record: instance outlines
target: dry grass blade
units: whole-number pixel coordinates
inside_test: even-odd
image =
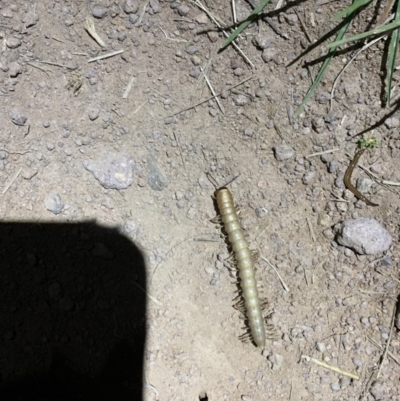
[[[271,0],[262,0],[258,6],[253,10],[246,20],[244,20],[228,38],[223,44],[221,47],[221,49],[225,48],[227,46],[236,39],[239,34],[258,16],[262,10],[270,1]]]

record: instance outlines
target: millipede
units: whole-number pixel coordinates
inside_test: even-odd
[[[247,242],[238,217],[231,192],[226,188],[222,188],[216,191],[216,198],[222,222],[230,244],[237,266],[239,273],[241,293],[252,339],[257,346],[263,348],[265,345],[266,338],[265,323],[262,311],[262,305],[259,298],[255,273],[253,257]]]

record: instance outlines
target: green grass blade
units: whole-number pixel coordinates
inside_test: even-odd
[[[326,69],[328,66],[336,51],[336,47],[330,49],[327,56],[318,73],[312,85],[308,91],[302,102],[297,109],[293,117],[297,117],[301,112],[311,97],[314,93],[322,78]],[[348,20],[339,31],[336,39],[338,40],[342,39],[348,28],[353,18],[355,13],[348,16]]]
[[[397,19],[392,22],[388,24],[384,25],[382,25],[374,29],[355,36],[339,40],[338,40],[327,45],[328,48],[336,48],[336,47],[349,42],[354,41],[368,37],[383,34],[387,32],[400,27],[400,19]]]
[[[236,29],[226,40],[221,47],[220,50],[224,48],[237,38],[237,37],[253,20],[262,10],[270,1],[271,0],[262,0],[258,6],[254,9],[247,19],[242,22]]]
[[[393,31],[390,40],[388,51],[388,65],[387,70],[388,70],[387,93],[387,99],[386,106],[389,107],[391,100],[391,86],[394,70],[395,72],[395,65],[399,39],[399,28]],[[397,4],[395,16],[395,21],[400,19],[400,0],[397,0]]]
[[[362,6],[367,4],[373,0],[356,0],[353,4],[336,14],[332,17],[332,21],[336,21],[343,17],[344,17],[352,13]]]

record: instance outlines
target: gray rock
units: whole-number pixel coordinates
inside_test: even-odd
[[[374,381],[369,390],[369,391],[376,401],[381,400],[387,400],[388,389],[386,383],[379,380],[375,380],[377,381]]]
[[[387,128],[390,129],[396,128],[400,125],[400,121],[398,117],[388,117],[390,118],[386,119],[384,123]]]
[[[138,21],[139,17],[137,14],[132,13],[132,14],[129,15],[129,22],[133,24],[134,24]]]
[[[45,199],[44,203],[47,210],[55,214],[60,214],[64,206],[64,205],[59,195],[55,193],[50,193]]]
[[[274,39],[274,37],[269,35],[263,34],[258,34],[254,37],[253,42],[257,47],[258,47],[263,50],[267,48],[273,43]]]
[[[160,12],[160,5],[159,0],[150,0],[150,6],[155,14]]]
[[[136,13],[139,7],[139,3],[138,0],[124,0],[122,7],[123,11],[127,14]]]
[[[97,4],[93,6],[92,13],[93,17],[100,19],[105,17],[106,16],[108,12],[107,8],[99,4]]]
[[[356,182],[356,188],[362,193],[368,193],[370,190],[373,184],[373,182],[371,179],[367,178],[358,178]]]
[[[189,69],[189,75],[194,78],[196,79],[200,77],[201,71],[199,67],[194,66]]]
[[[198,47],[195,45],[191,45],[187,47],[186,52],[191,55],[195,54],[198,50]]]
[[[7,39],[6,43],[7,47],[13,49],[18,48],[21,44],[22,43],[20,39],[13,37],[11,37]]]
[[[9,76],[13,78],[18,76],[21,72],[21,65],[17,62],[11,62],[9,65]]]
[[[25,116],[25,114],[16,108],[14,108],[10,111],[9,115],[13,123],[19,126],[24,126],[27,120],[27,116]]]
[[[289,145],[284,144],[276,146],[272,149],[274,150],[275,158],[280,161],[290,159],[294,154],[294,149]]]
[[[240,94],[234,99],[234,101],[235,105],[239,106],[243,106],[250,102],[249,98],[246,95]]]
[[[105,189],[126,189],[133,183],[133,171],[134,163],[133,158],[127,155],[117,153],[119,154],[106,154],[98,159],[94,160],[84,161],[83,164],[84,168],[90,172],[100,183]]]
[[[169,183],[167,179],[163,174],[158,166],[156,161],[153,155],[149,154],[147,157],[147,164],[148,182],[149,186],[153,189],[159,191],[161,191],[168,186]]]
[[[96,120],[98,118],[100,111],[98,108],[94,108],[90,110],[88,116],[89,114],[89,119],[92,121]]]
[[[263,62],[268,62],[274,59],[277,53],[277,50],[274,48],[268,47],[268,48],[263,50],[262,57],[262,59],[265,61]]]
[[[26,15],[23,21],[25,25],[26,28],[28,28],[35,25],[37,22],[39,18],[39,16],[32,10],[30,10]]]
[[[22,174],[21,174],[24,179],[28,180],[34,177],[38,172],[38,170],[33,168],[25,167],[22,172]]]
[[[309,171],[304,174],[302,181],[304,185],[309,185],[313,184],[316,180],[316,175],[315,171]]]
[[[182,16],[187,16],[189,14],[190,10],[190,8],[185,4],[183,4],[178,7],[178,13]]]
[[[359,254],[366,254],[371,255],[380,253],[388,250],[392,242],[392,238],[389,232],[378,223],[375,219],[362,217],[357,219],[347,220],[342,223],[335,226],[335,230],[337,233],[337,241],[339,244],[352,249]]]

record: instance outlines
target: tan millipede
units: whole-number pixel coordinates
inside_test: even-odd
[[[254,342],[257,346],[263,348],[265,345],[266,336],[265,329],[265,324],[256,283],[253,258],[240,223],[238,215],[235,208],[233,198],[231,192],[226,188],[221,188],[216,193],[216,198],[222,222],[232,248],[239,272],[240,282],[246,315],[250,329],[250,332]]]

